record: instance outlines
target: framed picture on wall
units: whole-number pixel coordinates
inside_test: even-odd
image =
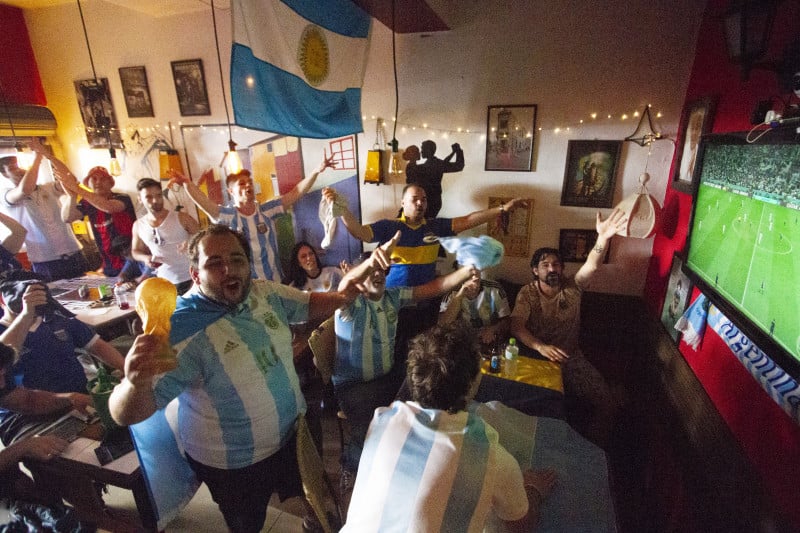
[[[181,116],[202,116],[211,114],[203,67],[201,59],[191,59],[171,62],[174,83]]]
[[[146,71],[144,66],[136,66],[134,67],[125,67],[119,68],[119,73],[128,116],[129,118],[154,117]]]
[[[487,234],[502,243],[504,247],[504,255],[515,257],[529,257],[529,243],[531,239],[532,212],[534,203],[534,199],[527,199],[527,206],[520,205],[507,214],[507,218],[498,217],[487,222]],[[512,197],[490,197],[488,201],[488,208],[491,209],[511,201]]]
[[[536,120],[537,105],[525,105],[489,106],[487,116],[487,128],[485,170],[516,171],[531,171],[532,167]]]
[[[585,262],[593,248],[597,239],[598,234],[595,230],[585,229],[561,229],[559,236],[559,250],[563,262],[574,262],[581,263]],[[604,262],[608,262],[608,256],[611,242],[605,249]]]
[[[569,140],[568,147],[565,174],[562,189],[561,206],[569,206],[603,208],[611,208],[616,180],[616,174],[622,146],[622,141],[614,140]]]
[[[692,284],[688,277],[682,272],[683,259],[676,253],[673,257],[668,284],[661,315],[661,321],[669,334],[677,344],[680,337],[680,332],[673,327],[686,310],[692,289]]]
[[[672,184],[673,189],[690,194],[693,193],[698,176],[695,175],[696,159],[699,142],[702,135],[710,132],[717,99],[713,97],[706,97],[694,101],[687,105],[682,118],[676,150],[676,161]]]
[[[123,148],[117,121],[111,99],[107,78],[92,78],[94,79],[76,80],[74,84],[79,107],[86,131],[88,142],[91,148],[109,148],[111,144],[116,148]]]

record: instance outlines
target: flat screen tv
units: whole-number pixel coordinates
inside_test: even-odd
[[[707,135],[702,138],[699,148],[697,166],[699,178],[696,184],[684,270],[701,291],[739,328],[782,368],[796,379],[800,379],[800,142],[794,131],[773,130],[768,132],[755,142],[747,143],[744,133]]]

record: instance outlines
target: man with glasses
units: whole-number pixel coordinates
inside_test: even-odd
[[[190,262],[185,250],[188,239],[199,230],[199,223],[188,214],[181,211],[172,211],[165,208],[161,183],[151,178],[142,178],[137,184],[139,199],[146,209],[146,214],[135,222],[132,231],[132,258],[145,263],[147,267],[154,269],[157,276],[166,279],[176,285],[179,295],[191,288],[192,282],[189,270]]]

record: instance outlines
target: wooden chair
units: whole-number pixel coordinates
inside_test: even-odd
[[[308,343],[313,355],[313,363],[320,373],[323,381],[326,385],[330,382],[334,369],[336,353],[336,338],[334,321],[334,317],[331,316],[314,329],[309,338]],[[340,439],[340,449],[344,449],[344,430],[342,421],[347,418],[337,405],[337,423]]]
[[[316,515],[319,522],[325,532],[330,533],[338,531],[343,522],[343,513],[336,492],[325,471],[324,463],[317,450],[304,416],[298,417],[297,428],[297,441],[296,445],[298,465],[301,477],[304,493],[307,501]],[[332,502],[335,512],[332,516],[328,513],[328,502]]]

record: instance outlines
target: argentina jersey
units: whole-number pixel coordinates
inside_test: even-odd
[[[397,531],[454,532],[481,532],[492,508],[495,487],[506,480],[500,480],[495,464],[499,438],[494,429],[473,413],[464,411],[454,414],[434,409],[425,409],[413,402],[394,402],[391,406],[378,409],[370,427],[362,455],[351,504],[343,532]]]
[[[244,215],[233,206],[221,206],[217,223],[225,225],[244,234],[250,244],[252,252],[251,266],[252,278],[257,279],[264,279],[278,282],[282,282],[282,272],[279,265],[277,233],[274,218],[285,212],[280,198],[276,198],[257,205],[256,211],[251,215]]]

